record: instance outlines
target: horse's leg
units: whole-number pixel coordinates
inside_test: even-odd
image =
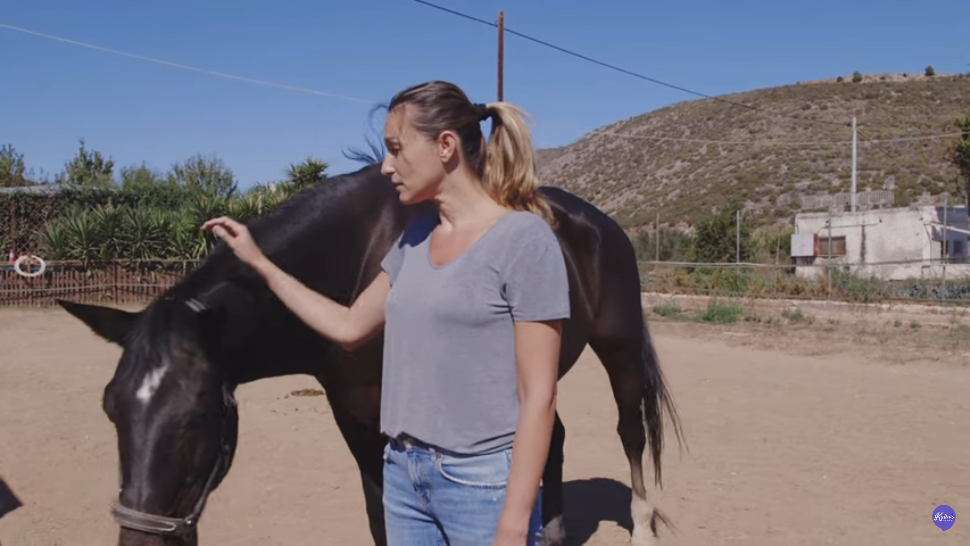
[[[543,530],[539,546],[561,546],[565,543],[566,533],[564,524],[563,485],[563,473],[565,429],[557,411],[556,413],[548,457],[543,474],[542,505],[542,514]]]
[[[377,421],[370,422],[363,420],[350,409],[354,407],[379,407],[379,391],[374,395],[374,388],[368,386],[335,388],[331,385],[327,392],[335,421],[351,452],[357,463],[361,476],[366,512],[372,537],[376,546],[386,546],[387,542],[385,527],[383,504],[383,449],[385,442],[380,434]],[[377,402],[367,405],[367,401],[376,398]]]
[[[656,529],[658,521],[665,520],[648,498],[644,481],[642,461],[649,433],[656,478],[659,485],[661,476],[660,458],[663,436],[663,409],[673,410],[638,300],[634,315],[619,312],[633,309],[611,308],[596,326],[596,331],[590,340],[590,345],[607,371],[618,410],[618,423],[617,430],[630,466],[632,495],[631,514],[634,526],[631,540],[634,546],[656,545]],[[677,428],[676,413],[671,415]]]

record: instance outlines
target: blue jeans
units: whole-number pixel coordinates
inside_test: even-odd
[[[410,440],[403,441],[392,439],[385,448],[383,473],[384,479],[383,501],[388,545],[427,546],[489,546],[496,532],[498,521],[505,502],[507,480],[511,465],[512,448],[491,454],[471,456],[454,454]],[[541,528],[541,488],[540,484],[530,523],[528,546],[536,544]]]

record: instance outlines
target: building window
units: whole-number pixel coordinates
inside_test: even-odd
[[[844,257],[846,254],[846,240],[845,236],[824,237],[820,236],[819,239],[819,249],[817,255],[820,257]]]
[[[946,240],[941,242],[941,250],[944,258],[952,259],[961,259],[964,253],[963,246],[964,241],[958,240]]]

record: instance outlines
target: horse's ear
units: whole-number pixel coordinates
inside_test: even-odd
[[[84,323],[96,334],[110,342],[122,345],[126,336],[135,322],[139,314],[109,307],[76,303],[58,299],[56,303]]]

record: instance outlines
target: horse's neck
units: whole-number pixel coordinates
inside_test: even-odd
[[[319,375],[322,363],[330,351],[335,350],[335,345],[320,334],[312,330],[290,311],[264,286],[247,288],[253,291],[231,304],[228,338],[228,352],[222,364],[228,369],[228,375],[237,377],[237,383],[295,374]],[[296,239],[321,241],[319,245],[320,253],[316,256],[303,249],[285,249],[279,253],[280,260],[294,267],[298,281],[332,299],[349,305],[367,283],[381,260],[367,244],[350,246],[334,243],[332,248],[327,248],[328,240],[339,241],[340,235],[348,233],[348,228],[331,217],[323,228],[319,225],[309,227],[314,233],[302,235]],[[377,229],[375,224],[367,226],[369,230]]]

